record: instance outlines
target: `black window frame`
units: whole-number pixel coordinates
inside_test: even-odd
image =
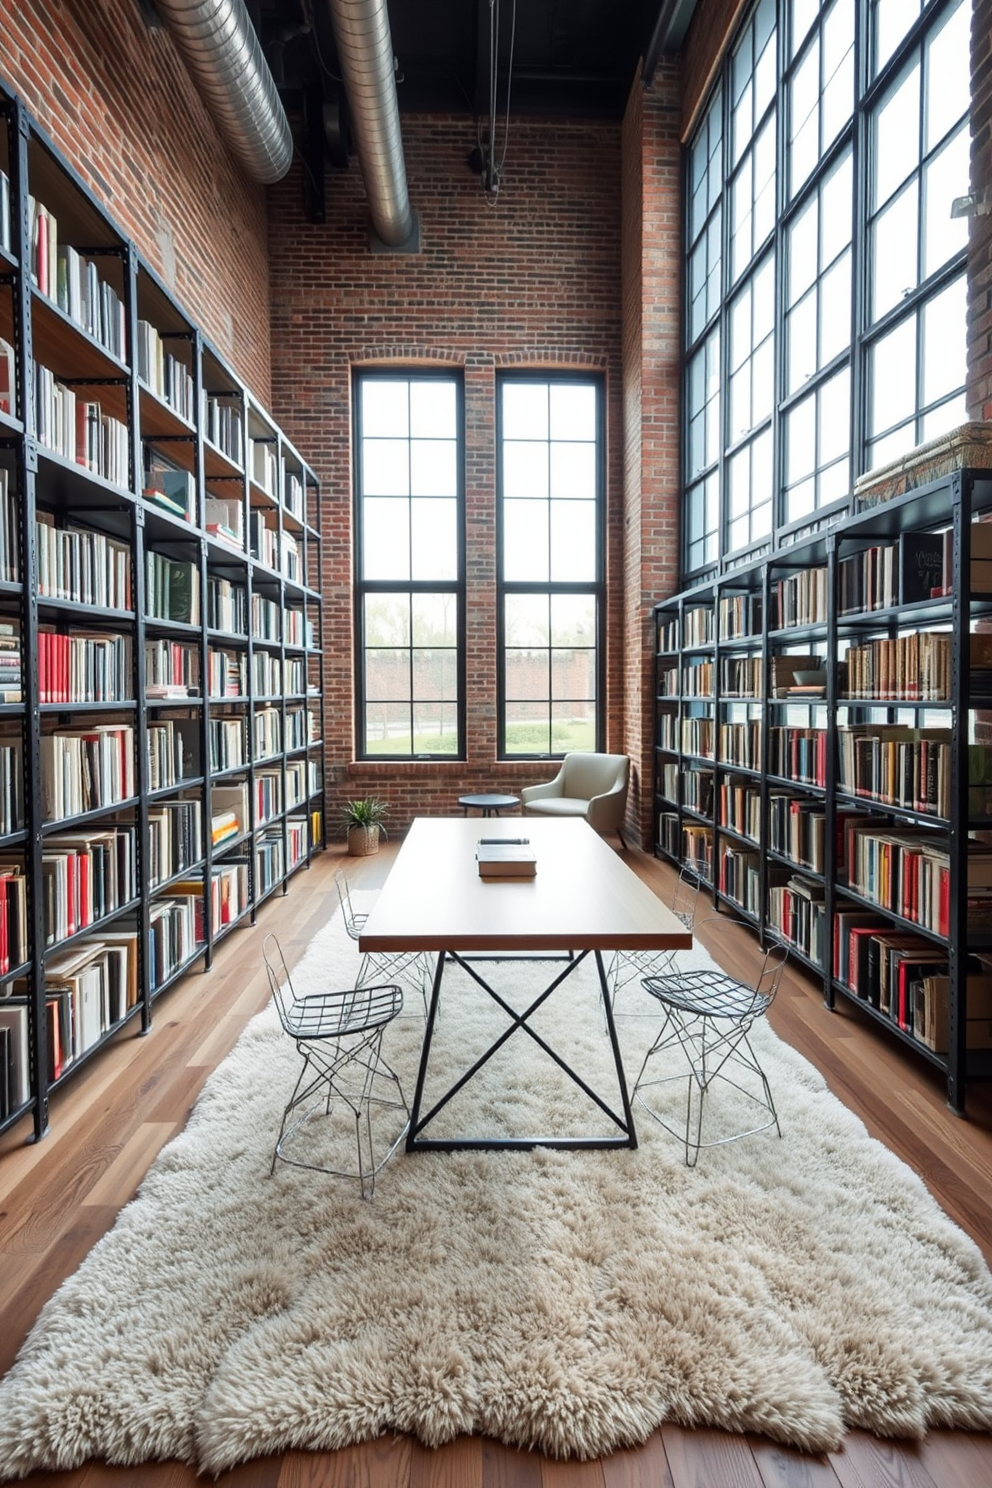
[[[594,751],[603,751],[606,734],[606,532],[606,380],[601,372],[534,368],[499,370],[495,387],[496,485],[496,616],[497,660],[497,756],[501,762],[563,759],[565,751],[542,750],[506,752],[507,701],[505,611],[508,594],[566,595],[589,594],[596,600],[595,729]],[[502,388],[511,383],[531,383],[549,386],[567,384],[593,386],[596,390],[596,492],[595,503],[596,577],[586,582],[507,581],[504,576],[503,413]]]
[[[465,391],[463,370],[447,366],[435,368],[399,365],[384,367],[354,367],[352,371],[353,484],[354,555],[353,568],[353,605],[355,704],[356,711],[355,752],[359,761],[398,764],[431,761],[465,762],[466,754],[466,512],[465,489]],[[364,544],[362,457],[362,386],[375,381],[453,382],[456,400],[456,437],[457,575],[451,581],[366,579],[362,571]],[[458,608],[456,629],[457,727],[457,749],[453,752],[407,752],[369,751],[366,733],[365,598],[376,593],[409,595],[422,594],[453,594]],[[413,728],[412,641],[411,634],[411,680],[409,702],[411,710],[411,746],[416,736]]]

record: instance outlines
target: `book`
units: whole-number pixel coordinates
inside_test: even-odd
[[[477,844],[476,854],[479,875],[484,878],[503,877],[526,878],[536,876],[536,857],[533,849],[527,841],[494,841],[480,840]]]

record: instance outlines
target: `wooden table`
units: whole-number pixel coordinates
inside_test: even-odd
[[[636,1138],[602,957],[603,951],[686,949],[692,945],[691,933],[582,818],[483,822],[461,818],[418,818],[412,825],[360,937],[359,950],[390,953],[417,951],[437,952],[437,962],[407,1141],[407,1151],[521,1147],[635,1147]],[[425,1127],[510,1036],[520,1030],[530,1035],[614,1122],[620,1134],[602,1137],[495,1137],[482,1135],[437,1139],[422,1135]],[[465,967],[465,953],[576,953],[528,1008],[518,1014],[472,966],[470,976],[509,1014],[511,1025],[427,1113],[420,1112],[445,964],[450,960]],[[622,1114],[615,1112],[529,1025],[529,1018],[590,953],[595,957],[603,997],[604,1015],[618,1080]],[[481,880],[474,851],[479,837],[511,839],[527,836],[535,850],[538,874],[532,879]]]

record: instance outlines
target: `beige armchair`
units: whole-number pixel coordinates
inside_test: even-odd
[[[520,793],[524,812],[549,816],[583,816],[595,830],[602,832],[615,830],[626,848],[622,833],[628,790],[630,760],[626,755],[575,752],[565,756],[555,778],[545,783],[523,788]]]

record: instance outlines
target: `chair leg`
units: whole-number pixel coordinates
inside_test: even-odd
[[[622,849],[625,851],[627,850],[627,846],[621,830],[618,826],[617,830],[617,834],[620,840]]]

